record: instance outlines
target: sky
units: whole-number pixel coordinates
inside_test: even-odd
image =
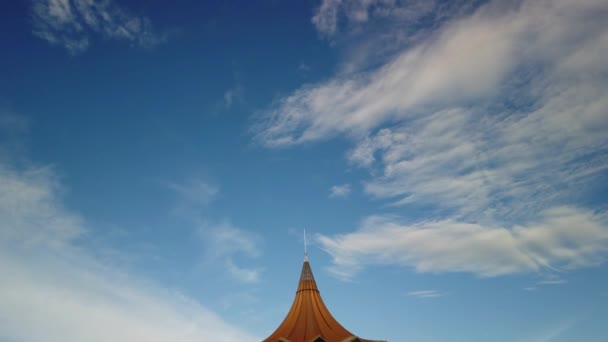
[[[608,3],[604,0],[313,0],[307,1],[15,0],[0,2],[0,342],[261,341],[279,326],[293,301],[304,255],[304,228],[307,233],[309,259],[326,306],[345,327],[362,338],[394,341],[519,341],[524,342],[605,341],[608,331],[608,126]]]

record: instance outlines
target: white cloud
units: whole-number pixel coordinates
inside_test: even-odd
[[[568,203],[585,193],[589,186],[604,179],[608,165],[605,129],[599,121],[585,127],[583,122],[587,116],[595,117],[594,110],[607,100],[597,97],[585,103],[568,103],[569,94],[562,94],[563,98],[554,98],[555,104],[548,104],[525,116],[509,115],[484,116],[470,110],[454,109],[437,112],[403,125],[384,129],[360,141],[349,154],[349,159],[355,164],[370,168],[374,177],[365,184],[365,191],[377,198],[387,198],[399,205],[425,203],[452,210],[462,217],[509,220],[524,218],[550,206]],[[565,92],[582,92],[585,85]],[[563,118],[557,118],[563,112],[568,112]]]
[[[334,198],[338,198],[338,197],[342,198],[347,197],[349,196],[352,190],[350,184],[343,184],[341,185],[335,185],[330,188],[330,193],[329,197]]]
[[[179,196],[181,200],[191,205],[204,206],[213,201],[217,196],[219,192],[219,188],[217,185],[198,179],[191,179],[187,181],[178,183],[176,182],[170,182],[166,183],[167,187],[175,192]]]
[[[604,48],[595,46],[603,43],[606,31],[604,23],[605,2],[588,0],[584,2],[528,1],[516,6],[501,6],[491,3],[479,9],[472,15],[447,22],[431,36],[413,46],[409,46],[383,66],[370,72],[361,72],[345,76],[338,76],[323,83],[305,86],[281,100],[263,116],[255,129],[259,140],[268,146],[284,146],[323,139],[339,133],[364,134],[384,123],[415,118],[439,110],[478,103],[486,111],[488,103],[504,103],[514,91],[518,101],[520,97],[537,97],[539,91],[565,91],[594,80],[597,86],[605,87],[605,81],[595,73],[606,68],[600,61]],[[572,64],[585,69],[585,74],[572,78],[566,67],[573,60]],[[540,102],[547,103],[552,93],[543,93]],[[585,50],[581,47],[594,47]]]
[[[245,283],[255,283],[259,281],[262,271],[260,268],[247,268],[237,265],[235,260],[239,255],[249,258],[257,258],[262,254],[260,249],[261,239],[258,235],[235,227],[227,222],[216,225],[203,225],[200,230],[200,234],[207,246],[206,253],[206,260],[211,263],[215,264],[220,263],[226,273],[236,280]]]
[[[73,240],[81,236],[84,232],[81,218],[65,209],[61,204],[58,194],[60,190],[59,184],[54,176],[51,168],[32,168],[20,172],[6,165],[0,164],[0,241],[7,243],[12,243],[26,246],[32,249],[42,248],[47,249],[55,249],[67,246]]]
[[[166,34],[156,32],[148,18],[143,16],[134,16],[111,0],[102,1],[98,0],[32,0],[33,33],[37,36],[54,45],[61,45],[74,55],[88,49],[93,34],[97,34],[107,39],[123,40],[142,47],[151,47],[165,42],[167,38]]]
[[[237,85],[227,90],[224,94],[224,103],[227,108],[231,108],[233,104],[240,102],[243,100],[243,90],[241,86]]]
[[[342,132],[359,133],[369,130],[388,120],[411,117],[417,113],[416,107],[440,103],[446,104],[458,102],[462,103],[493,94],[496,86],[513,64],[516,50],[515,39],[522,30],[518,25],[512,24],[512,17],[499,18],[474,17],[449,25],[432,39],[407,49],[377,70],[345,77],[339,76],[325,83],[304,87],[284,99],[264,117],[258,128],[258,139],[270,146],[282,146],[313,141]]]
[[[228,89],[224,94],[224,100],[226,107],[231,107],[232,104],[235,96],[235,92],[234,89]]]
[[[397,217],[371,217],[359,231],[343,235],[319,237],[319,242],[333,257],[335,275],[347,278],[370,263],[410,266],[421,272],[467,272],[482,276],[529,272],[545,272],[594,265],[604,260],[607,246],[605,220],[583,208],[590,203],[583,200],[590,189],[605,182],[608,164],[608,103],[606,98],[608,65],[602,59],[608,48],[608,3],[599,0],[569,1],[536,0],[516,2],[491,1],[468,14],[441,21],[378,67],[341,74],[320,83],[306,85],[280,100],[261,117],[254,128],[258,140],[268,147],[282,147],[323,140],[342,134],[354,139],[356,145],[348,154],[349,162],[371,171],[364,190],[374,198],[390,200],[395,212],[401,206],[427,205],[433,208],[428,221],[405,224]],[[339,13],[347,2],[327,1],[325,14]],[[377,2],[369,1],[367,9],[368,15]],[[334,24],[328,19],[326,28],[330,33]]]
[[[189,181],[178,183],[172,182],[166,183],[166,186],[178,195],[178,201],[172,213],[193,222],[199,226],[198,233],[206,248],[203,260],[207,265],[220,266],[224,272],[232,278],[243,283],[258,283],[263,269],[240,266],[236,260],[240,258],[255,259],[261,255],[260,245],[262,240],[257,234],[235,227],[228,221],[217,223],[201,222],[201,210],[208,206],[219,194],[219,186],[197,179],[190,179]]]
[[[315,25],[320,32],[330,35],[336,32],[337,26],[337,17],[339,8],[342,0],[323,0],[317,11],[315,15],[312,19],[313,24]]]
[[[534,337],[522,339],[523,341],[532,342],[546,342],[555,341],[559,339],[562,335],[574,327],[578,323],[580,322],[581,318],[573,318],[571,319],[562,321],[550,327],[539,333],[536,333]]]
[[[558,285],[567,283],[567,281],[563,279],[550,279],[546,280],[542,280],[537,282],[538,285]]]
[[[489,226],[473,223],[458,222],[453,220],[427,221],[404,225],[391,217],[369,217],[358,231],[334,236],[317,235],[319,245],[334,258],[331,270],[336,276],[347,279],[368,265],[376,264],[408,266],[419,272],[467,272],[482,277],[491,277],[517,273],[566,271],[577,268],[597,265],[604,260],[608,251],[608,226],[604,219],[586,210],[566,207],[560,207],[546,210],[538,220],[522,225],[515,225],[511,227]]]
[[[440,20],[445,16],[452,14],[457,13],[459,8],[468,7],[468,1],[452,1],[447,4],[432,0],[419,1],[419,0],[406,2],[391,0],[323,0],[317,9],[312,19],[312,22],[320,33],[328,37],[336,35],[340,30],[342,25],[355,29],[359,26],[364,25],[372,19],[378,20],[380,19],[404,22],[409,26],[414,26],[424,19],[429,20],[429,16],[433,16],[433,20]]]
[[[187,297],[142,283],[89,262],[66,260],[24,261],[7,256],[4,251],[0,253],[0,265],[4,271],[0,284],[0,339],[26,341],[73,342],[80,341],[131,341],[135,340],[156,341],[199,341],[204,340],[231,341],[256,340],[252,336],[227,323],[214,313]],[[72,257],[81,258],[80,254]]]
[[[566,279],[562,278],[563,272],[556,272],[552,269],[549,273],[542,274],[540,280],[536,281],[534,285],[530,286],[524,288],[524,290],[529,291],[535,291],[540,290],[542,286],[546,286],[561,285],[569,283]]]
[[[60,199],[61,187],[50,168],[19,170],[0,164],[0,268],[3,274],[0,278],[0,340],[65,342],[78,341],[199,341],[204,340],[231,341],[256,340],[256,338],[231,325],[208,309],[182,294],[172,291],[96,260],[89,251],[78,247],[78,241],[86,238],[88,233],[81,218],[64,207]]]
[[[261,271],[260,269],[254,269],[241,267],[235,264],[232,259],[227,259],[225,262],[226,269],[228,273],[232,277],[237,280],[243,283],[256,283],[260,281]]]
[[[407,293],[408,297],[409,296],[426,299],[427,298],[435,298],[440,297],[444,295],[442,292],[435,290],[420,290],[416,291],[412,291]]]
[[[298,70],[304,73],[308,72],[312,70],[312,67],[309,65],[303,62],[301,62],[298,66]]]
[[[220,257],[237,253],[242,253],[251,257],[256,257],[260,255],[261,251],[259,247],[259,237],[253,233],[234,227],[229,223],[225,222],[215,226],[203,228],[202,233],[209,240],[210,246],[209,250],[215,257]]]

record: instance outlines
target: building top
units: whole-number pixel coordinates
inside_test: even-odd
[[[344,328],[331,314],[325,305],[322,299],[314,278],[310,264],[306,255],[305,258],[298,287],[294,301],[286,317],[276,330],[267,338],[262,342],[381,342],[376,341],[360,339],[356,336]]]

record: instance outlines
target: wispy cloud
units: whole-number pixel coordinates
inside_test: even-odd
[[[351,161],[368,168],[377,176],[365,183],[365,190],[373,197],[391,199],[395,205],[406,205],[414,203],[432,203],[457,212],[461,216],[472,216],[476,218],[499,218],[503,220],[526,217],[552,205],[568,203],[588,191],[588,186],[605,178],[604,170],[608,169],[608,162],[605,138],[595,132],[595,128],[577,126],[585,113],[599,103],[577,104],[577,110],[567,104],[568,95],[563,99],[555,99],[562,110],[571,108],[567,118],[562,122],[545,123],[550,127],[523,124],[517,117],[481,117],[468,110],[456,109],[438,112],[405,125],[384,129],[358,143],[348,156]],[[558,112],[545,106],[520,120],[556,121]],[[585,86],[567,91],[577,93]]]
[[[536,284],[541,285],[559,285],[566,284],[567,282],[567,280],[557,277],[551,277],[544,279],[537,282]]]
[[[242,101],[243,91],[242,87],[239,85],[237,85],[227,90],[224,94],[224,103],[227,108],[230,108],[234,104]]]
[[[161,33],[154,29],[148,17],[133,15],[112,0],[32,0],[33,33],[37,36],[54,45],[64,46],[72,54],[80,53],[88,48],[93,37],[98,35],[106,39],[113,39],[126,41],[134,45],[145,47],[150,47],[164,43],[167,39],[167,33]]]
[[[244,283],[254,283],[259,281],[262,271],[260,268],[248,268],[240,266],[235,261],[238,256],[243,256],[250,259],[259,257],[261,254],[261,237],[254,233],[240,229],[227,222],[215,225],[204,224],[200,230],[200,234],[206,244],[206,260],[213,263],[217,263],[221,264],[224,271],[234,279]]]
[[[21,171],[17,170],[9,165],[0,165],[0,241],[6,243],[13,243],[35,249],[59,249],[70,245],[71,241],[81,236],[84,232],[81,218],[65,209],[61,204],[58,194],[60,186],[50,167],[31,168]]]
[[[303,62],[301,62],[298,66],[298,70],[301,72],[306,73],[312,70],[312,67],[309,65]]]
[[[174,198],[173,206],[170,211],[174,216],[185,220],[192,224],[198,224],[202,215],[207,212],[211,204],[216,201],[220,194],[220,186],[212,182],[196,177],[192,177],[178,181],[161,181],[160,184],[171,192]]]
[[[0,278],[0,340],[65,342],[88,341],[194,341],[207,340],[228,341],[260,340],[226,322],[210,310],[186,296],[134,275],[117,269],[96,259],[89,251],[79,247],[79,242],[89,234],[85,220],[65,207],[60,197],[61,185],[50,168],[19,169],[0,163],[0,267],[4,275]]]
[[[184,182],[167,182],[166,185],[169,189],[174,191],[179,197],[181,201],[189,203],[193,205],[201,206],[207,205],[216,198],[219,193],[219,186],[203,180],[195,178],[193,178]]]
[[[204,262],[209,265],[220,266],[222,270],[233,279],[243,283],[254,283],[259,281],[262,272],[261,268],[244,267],[236,260],[244,258],[255,259],[261,255],[260,247],[262,240],[257,234],[236,227],[227,220],[217,223],[213,223],[201,213],[219,195],[219,186],[196,178],[181,182],[168,182],[164,184],[178,196],[173,213],[198,227],[197,232],[199,237],[205,245]]]
[[[537,284],[542,285],[556,285],[563,284],[567,283],[567,281],[562,279],[557,279],[553,280],[545,280],[537,282]]]
[[[546,329],[532,338],[523,339],[523,341],[532,342],[546,342],[555,341],[561,336],[569,330],[573,328],[580,320],[580,319],[572,319],[566,320]]]
[[[405,2],[389,0],[323,0],[317,9],[311,21],[318,31],[325,36],[332,37],[344,29],[354,30],[373,20],[391,21],[394,26],[398,21],[408,25],[400,25],[400,28],[418,26],[423,19],[429,22],[441,20],[445,16],[455,15],[459,9],[466,8],[471,1],[452,1],[446,4],[440,1],[428,0],[422,1],[418,0]]]
[[[0,262],[4,275],[0,281],[0,339],[26,341],[72,342],[83,341],[131,341],[135,340],[158,341],[197,341],[204,340],[231,341],[256,340],[254,337],[227,323],[214,313],[193,300],[181,295],[135,279],[131,276],[111,271],[78,254],[65,256],[57,259],[47,257],[46,261],[18,259],[2,250],[0,254]],[[71,258],[79,258],[79,262],[74,262]]]
[[[235,264],[233,260],[229,258],[229,259],[225,260],[225,264],[226,270],[231,277],[243,283],[256,283],[260,281],[261,269],[257,268],[249,268],[241,267]]]
[[[392,217],[369,217],[358,231],[334,236],[317,235],[317,240],[321,247],[333,257],[333,265],[330,269],[336,276],[347,279],[370,264],[398,265],[411,267],[420,272],[467,272],[482,277],[492,277],[516,273],[543,272],[574,269],[598,264],[604,260],[608,249],[608,224],[591,212],[576,208],[561,207],[548,210],[536,221],[510,227],[492,226],[448,220],[419,222],[414,224],[401,224]]]
[[[529,286],[524,288],[525,291],[530,291],[530,292],[534,291],[541,290],[543,286],[547,286],[560,285],[566,284],[568,281],[560,276],[560,274],[553,272],[556,270],[551,268],[550,272],[543,275],[541,279],[535,282],[533,286]]]
[[[431,20],[432,24],[419,27],[423,37],[412,41],[389,58],[380,59],[377,67],[342,73],[321,83],[306,85],[276,102],[259,120],[253,129],[259,142],[272,148],[322,141],[338,135],[346,135],[354,141],[354,146],[347,154],[349,163],[370,171],[364,189],[374,199],[387,200],[396,213],[401,206],[432,205],[434,215],[421,222],[406,223],[399,217],[375,216],[365,221],[362,228],[349,234],[319,237],[319,242],[333,257],[335,274],[348,277],[367,264],[377,263],[410,266],[419,271],[438,272],[468,272],[481,276],[575,268],[603,262],[608,250],[606,221],[582,200],[595,185],[605,182],[608,168],[608,101],[606,97],[608,64],[600,61],[608,52],[607,3],[599,0],[565,1],[534,0],[515,2],[490,1],[453,17]],[[314,20],[320,30],[330,34],[336,31],[341,12],[351,21],[367,22],[380,15],[373,12],[396,2],[368,1],[324,1]]]
[[[603,81],[589,72],[605,70],[605,65],[597,62],[602,56],[603,48],[593,47],[605,39],[606,31],[600,14],[606,3],[598,0],[581,3],[561,2],[552,6],[550,1],[529,1],[515,7],[496,10],[490,4],[482,8],[473,15],[448,22],[431,37],[398,53],[392,60],[376,70],[345,76],[338,76],[324,83],[305,86],[283,99],[263,117],[257,128],[258,139],[269,146],[283,146],[317,140],[340,133],[364,133],[388,121],[409,119],[437,111],[432,109],[457,107],[474,103],[486,105],[488,100],[501,103],[514,99],[504,95],[505,91],[524,86],[521,93],[528,98],[538,92],[540,87],[551,81],[550,93],[542,98],[548,100],[560,90],[570,89],[572,85],[583,85],[594,79],[594,85]],[[588,71],[579,77],[569,78],[571,67]],[[530,63],[547,65],[546,69],[529,69]],[[596,100],[602,99],[589,88],[584,92]],[[559,117],[573,115],[568,110]],[[582,46],[589,46],[583,53]]]
[[[424,298],[435,298],[440,297],[445,295],[441,292],[436,290],[419,290],[417,291],[412,291],[407,293],[408,297],[409,296],[426,299]]]
[[[329,197],[334,198],[344,198],[349,196],[352,190],[350,184],[344,184],[340,185],[335,185],[330,188],[330,193]]]
[[[215,256],[220,257],[237,253],[242,253],[251,257],[256,257],[261,254],[261,250],[259,246],[260,238],[255,234],[235,227],[229,223],[225,222],[221,224],[213,226],[205,226],[202,231],[202,234],[209,239],[210,245],[209,252]]]

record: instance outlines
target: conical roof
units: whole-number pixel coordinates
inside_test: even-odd
[[[294,301],[286,317],[276,330],[267,338],[262,342],[315,342],[319,341],[332,342],[360,341],[361,342],[375,342],[370,340],[359,339],[353,334],[344,328],[331,314],[325,305],[322,299],[313,275],[311,267],[307,257],[305,258],[298,287]]]

